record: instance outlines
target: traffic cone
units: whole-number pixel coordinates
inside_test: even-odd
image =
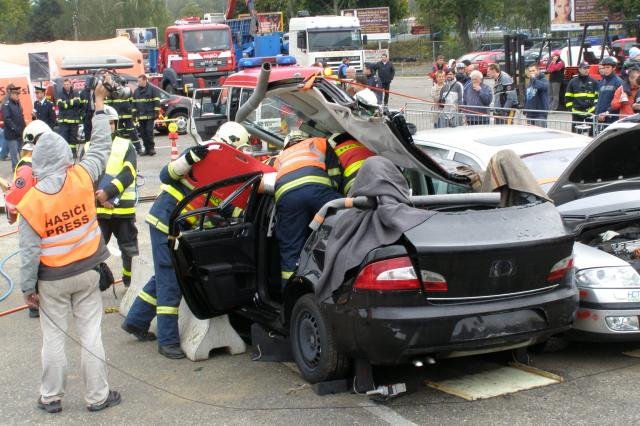
[[[178,140],[177,125],[173,122],[168,125],[169,134],[168,136],[171,141],[171,161],[175,160],[177,159],[179,155],[177,147],[177,138]]]

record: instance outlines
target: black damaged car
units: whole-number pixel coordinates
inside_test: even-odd
[[[566,231],[560,216],[551,202],[540,202],[514,207],[498,207],[499,194],[467,194],[431,195],[438,179],[455,184],[450,173],[414,145],[403,117],[364,113],[352,99],[331,82],[320,78],[302,88],[308,69],[295,67],[289,75],[269,79],[267,71],[249,70],[241,72],[243,83],[253,77],[256,82],[252,108],[264,106],[294,113],[308,132],[317,135],[346,131],[401,169],[413,193],[412,206],[433,212],[429,219],[403,233],[395,242],[371,249],[357,267],[349,269],[340,282],[332,282],[328,296],[319,290],[319,280],[323,273],[331,233],[343,213],[330,209],[323,224],[309,236],[301,256],[298,270],[282,290],[278,245],[273,233],[275,199],[258,191],[262,173],[247,174],[202,187],[178,205],[171,221],[170,242],[174,265],[186,302],[198,319],[233,313],[259,324],[271,333],[288,338],[296,364],[305,379],[313,383],[347,377],[354,359],[367,360],[377,366],[514,349],[545,342],[552,335],[569,329],[576,313],[578,298],[572,275],[573,236]],[[241,107],[235,119],[244,123],[252,134],[269,143],[281,145],[283,135],[260,122],[260,114],[248,113]],[[180,210],[195,198],[224,187],[236,188],[218,207],[203,207],[181,215]],[[228,218],[221,213],[239,197],[248,197],[244,217]],[[375,196],[355,203],[363,209],[376,209]],[[185,227],[187,220],[196,226]]]

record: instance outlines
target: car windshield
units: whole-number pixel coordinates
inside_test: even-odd
[[[316,32],[312,31],[308,31],[308,42],[310,51],[326,51],[349,50],[357,50],[362,49],[361,34],[359,29],[354,29],[352,30],[320,31]]]
[[[299,128],[308,119],[300,111],[296,111],[288,104],[278,97],[271,94],[264,98],[258,107],[247,117],[245,121],[249,122],[254,126],[264,131],[274,135],[283,140],[290,130]]]
[[[544,191],[547,192],[567,167],[576,157],[580,153],[581,149],[577,148],[557,150],[534,154],[522,157],[522,159]]]
[[[230,45],[229,34],[227,30],[223,29],[215,30],[200,30],[186,31],[183,33],[184,41],[184,47],[187,52],[195,52],[217,50],[230,50]]]

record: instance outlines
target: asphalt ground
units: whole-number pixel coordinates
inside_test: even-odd
[[[511,359],[510,352],[441,361],[419,369],[411,366],[379,367],[374,370],[376,384],[407,383],[408,393],[385,403],[376,403],[363,396],[350,393],[318,397],[290,364],[253,362],[249,353],[232,356],[216,350],[207,361],[170,360],[158,355],[155,342],[140,343],[120,329],[121,318],[118,313],[105,314],[103,321],[103,340],[110,369],[110,386],[123,394],[122,404],[98,413],[90,413],[84,408],[82,380],[80,376],[80,349],[74,341],[67,339],[69,370],[67,392],[61,413],[51,415],[37,409],[35,403],[39,393],[41,335],[38,320],[29,319],[25,310],[0,318],[0,424],[226,424],[289,424],[294,425],[361,424],[366,425],[389,424],[556,424],[560,423],[612,425],[637,424],[640,420],[638,404],[638,384],[640,380],[640,359],[622,354],[626,351],[640,348],[640,342],[627,344],[554,342],[553,351],[532,355],[532,365],[563,377],[563,383],[484,400],[470,402],[428,387],[423,381],[457,377],[485,370],[497,365],[506,365]],[[167,138],[157,138],[158,156],[139,158],[139,168],[146,181],[140,195],[152,195],[158,192],[158,171],[170,158]],[[137,218],[141,256],[151,259],[148,231],[143,219],[151,203],[139,204]],[[0,258],[13,253],[18,247],[17,235],[0,237]],[[8,298],[0,303],[0,312],[23,304],[20,289],[16,288]],[[104,307],[118,306],[125,289],[116,285],[117,301],[111,290],[103,293]],[[18,278],[18,259],[14,257],[3,268],[14,280]],[[418,78],[397,81],[396,90],[406,87],[415,92]],[[0,235],[16,229],[0,217]],[[0,176],[9,176],[9,162],[0,162]],[[119,270],[119,260],[113,255],[109,260],[113,270]],[[189,143],[184,136],[180,141],[181,149]],[[71,326],[68,334],[76,336],[75,328]],[[0,293],[6,285],[0,278]]]

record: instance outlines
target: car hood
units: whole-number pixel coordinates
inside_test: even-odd
[[[640,189],[640,142],[640,115],[634,115],[613,124],[595,138],[574,160],[565,170],[548,192],[548,194],[558,206],[576,200],[612,192]]]

